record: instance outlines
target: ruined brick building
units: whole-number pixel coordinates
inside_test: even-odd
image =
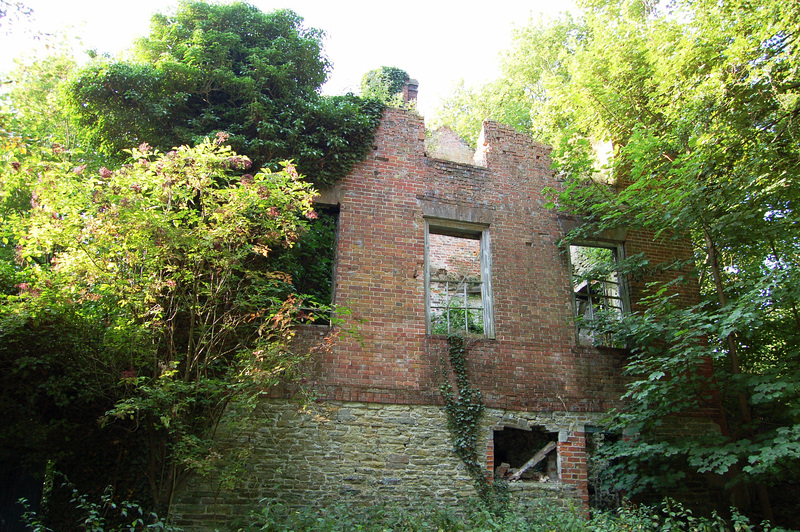
[[[587,442],[602,414],[615,405],[623,391],[624,350],[598,346],[587,331],[577,329],[574,317],[601,307],[620,313],[634,310],[643,286],[612,277],[577,283],[575,273],[595,254],[616,257],[643,252],[654,260],[668,260],[691,252],[672,243],[656,242],[648,235],[622,231],[564,247],[561,241],[576,221],[544,207],[543,189],[561,185],[551,169],[550,148],[507,126],[486,122],[474,155],[448,130],[427,141],[423,119],[410,110],[387,109],[367,158],[333,188],[322,192],[317,204],[329,206],[338,215],[333,302],[350,310],[344,323],[358,326],[358,336],[342,335],[315,360],[312,379],[316,402],[310,411],[301,411],[288,398],[276,397],[264,403],[262,425],[252,432],[256,450],[249,475],[235,493],[218,492],[211,486],[196,482],[183,492],[179,515],[227,513],[269,496],[312,505],[348,497],[356,500],[421,498],[452,502],[474,495],[472,484],[451,448],[439,387],[447,330],[460,330],[469,338],[468,361],[472,381],[480,388],[487,408],[481,429],[488,473],[505,463],[516,469],[551,442],[552,451],[522,481],[510,483],[515,497],[544,497],[588,503]],[[330,332],[329,326],[303,326],[299,338],[316,341]]]

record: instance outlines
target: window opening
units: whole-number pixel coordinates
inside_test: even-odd
[[[426,243],[426,289],[428,329],[431,334],[461,333],[467,335],[482,335],[493,338],[489,268],[488,231],[469,224],[437,225],[429,222]]]
[[[546,432],[542,426],[534,426],[529,430],[510,428],[506,427],[493,432],[494,465],[495,478],[510,480],[524,480],[544,482],[559,480],[557,445],[558,432]]]
[[[303,322],[319,325],[329,325],[331,321],[331,308],[334,298],[334,280],[339,209],[333,206],[315,205],[316,218],[309,220],[308,230],[302,233],[292,248],[274,251],[270,256],[271,267],[288,275],[292,281],[290,291],[303,297],[303,305],[301,309]],[[311,316],[311,321],[306,320]]]
[[[570,245],[570,258],[574,304],[579,343],[593,343],[593,335],[588,323],[601,313],[609,313],[620,318],[626,310],[627,306],[621,277],[616,267],[620,253],[618,246],[584,245]]]

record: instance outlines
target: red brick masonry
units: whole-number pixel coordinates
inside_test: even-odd
[[[335,279],[335,303],[352,311],[351,325],[360,319],[360,338],[343,336],[317,363],[318,394],[322,399],[384,403],[440,404],[436,375],[446,349],[444,337],[426,334],[424,265],[426,216],[479,224],[490,232],[495,339],[475,338],[468,347],[472,381],[481,388],[487,407],[534,411],[602,412],[613,406],[623,392],[622,370],[624,351],[576,345],[568,257],[559,243],[573,222],[544,206],[543,188],[561,186],[550,167],[550,148],[508,127],[487,121],[479,150],[485,154],[485,166],[461,164],[427,157],[424,150],[424,120],[408,110],[388,109],[378,131],[370,154],[339,185],[323,194],[321,202],[338,203],[340,210]],[[564,482],[576,484],[585,498],[586,466],[583,431],[574,431],[558,445]],[[657,260],[691,256],[689,247],[672,241],[654,242],[650,235],[622,232],[626,255],[642,252]],[[630,294],[634,310],[644,284],[631,283]]]

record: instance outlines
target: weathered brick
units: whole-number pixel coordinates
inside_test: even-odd
[[[296,413],[290,402],[278,400],[289,392],[276,389],[265,407],[264,430],[256,431],[258,474],[246,482],[257,496],[320,503],[345,493],[363,498],[384,497],[408,500],[412,491],[452,503],[472,494],[471,484],[451,451],[438,387],[441,363],[447,350],[446,338],[425,333],[425,214],[488,226],[490,235],[495,339],[470,338],[467,358],[472,380],[480,389],[490,412],[484,426],[488,472],[494,470],[491,428],[511,410],[530,423],[565,435],[558,447],[562,475],[558,486],[515,486],[514,492],[588,500],[584,427],[619,402],[625,382],[620,372],[627,358],[623,351],[578,345],[573,324],[569,262],[559,243],[576,221],[545,208],[543,189],[563,186],[550,169],[550,148],[504,125],[486,122],[478,149],[479,166],[437,159],[425,155],[423,119],[408,110],[388,109],[376,136],[372,153],[333,189],[321,192],[320,201],[340,206],[334,284],[335,302],[353,313],[344,321],[358,329],[359,336],[341,335],[330,348],[316,351],[309,381],[317,382],[315,393],[334,414],[324,423]],[[664,238],[656,242],[651,233],[628,231],[624,243],[627,255],[643,252],[655,260],[692,257],[688,243]],[[331,331],[311,326],[298,329],[297,349],[310,349]],[[673,273],[662,272],[656,277],[629,283],[633,310],[641,309],[637,301],[649,280],[668,280]],[[695,284],[678,287],[681,302],[692,303],[698,299]],[[192,507],[182,513],[189,522]]]

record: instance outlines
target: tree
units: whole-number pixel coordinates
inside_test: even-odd
[[[15,243],[16,263],[3,262],[4,304],[0,311],[0,358],[7,378],[28,384],[3,387],[2,403],[18,414],[5,419],[2,449],[26,447],[29,456],[45,454],[82,486],[101,491],[109,483],[136,493],[136,477],[146,479],[152,507],[167,516],[174,487],[188,471],[207,472],[226,461],[213,435],[223,411],[234,403],[239,409],[279,380],[287,378],[304,355],[289,350],[290,328],[302,301],[286,291],[288,276],[267,266],[272,251],[293,247],[316,214],[312,208],[313,188],[288,164],[279,172],[264,171],[237,178],[232,175],[247,169],[251,162],[224,145],[224,133],[214,140],[160,154],[145,144],[130,152],[134,161],[113,171],[103,167],[94,176],[83,166],[73,167],[58,149],[43,161],[15,161],[2,167],[4,243]],[[16,187],[4,187],[19,177],[29,180],[30,208],[14,208]],[[78,439],[84,446],[70,449],[56,441],[62,435]]]
[[[586,223],[580,231],[585,237],[608,227],[632,227],[651,232],[657,238],[683,238],[693,242],[695,271],[704,299],[690,309],[677,305],[673,295],[681,280],[692,282],[690,275],[674,279],[671,285],[655,284],[640,310],[623,320],[600,321],[594,325],[632,348],[626,371],[632,378],[625,407],[616,414],[616,427],[638,433],[638,438],[615,446],[619,459],[611,471],[617,486],[630,490],[677,483],[687,468],[726,475],[730,486],[747,486],[759,496],[761,516],[772,517],[768,487],[795,477],[800,463],[800,412],[796,382],[800,368],[796,279],[800,246],[797,233],[798,88],[798,8],[794,3],[775,0],[761,3],[756,10],[746,3],[602,1],[585,2],[584,31],[570,33],[564,20],[554,22],[546,32],[537,27],[518,33],[503,79],[524,86],[526,79],[533,88],[546,79],[543,101],[530,89],[508,106],[528,105],[531,110],[531,129],[556,146],[557,168],[569,177],[565,190],[551,192],[558,208],[581,215]],[[665,439],[663,427],[670,419],[722,399],[724,417],[719,435]],[[679,273],[686,263],[643,264],[635,256],[621,266],[630,277],[669,268]],[[615,154],[602,180],[591,145],[595,141],[612,141]],[[563,35],[557,50],[544,36]],[[608,176],[618,185],[609,190]]]
[[[73,130],[69,112],[65,104],[63,96],[60,92],[65,80],[69,77],[76,67],[75,59],[67,52],[64,43],[56,43],[51,53],[44,57],[17,63],[17,67],[8,75],[7,82],[11,88],[0,96],[0,128],[8,135],[22,137],[48,147],[58,144],[69,150],[76,148],[78,143]]]
[[[483,120],[495,120],[512,126],[520,131],[531,133],[535,138],[552,143],[559,132],[571,126],[565,119],[563,100],[566,96],[563,90],[571,75],[568,67],[570,58],[588,37],[588,29],[584,21],[565,13],[555,20],[540,18],[514,31],[514,47],[501,55],[501,77],[480,87],[466,87],[463,82],[456,86],[451,96],[440,103],[433,120],[434,124],[447,124],[462,137],[474,145],[480,133]]]
[[[154,15],[149,36],[137,42],[126,60],[100,59],[77,72],[69,85],[70,101],[79,126],[86,134],[90,145],[106,157],[123,160],[123,148],[145,142],[165,151],[180,145],[193,144],[221,129],[230,133],[230,143],[238,153],[248,153],[257,168],[279,169],[279,162],[290,159],[316,184],[327,185],[346,174],[352,165],[364,157],[384,109],[381,103],[350,96],[321,97],[318,92],[327,75],[329,64],[321,54],[323,32],[303,26],[301,17],[286,9],[266,14],[243,2],[222,5],[184,1],[173,15]]]

